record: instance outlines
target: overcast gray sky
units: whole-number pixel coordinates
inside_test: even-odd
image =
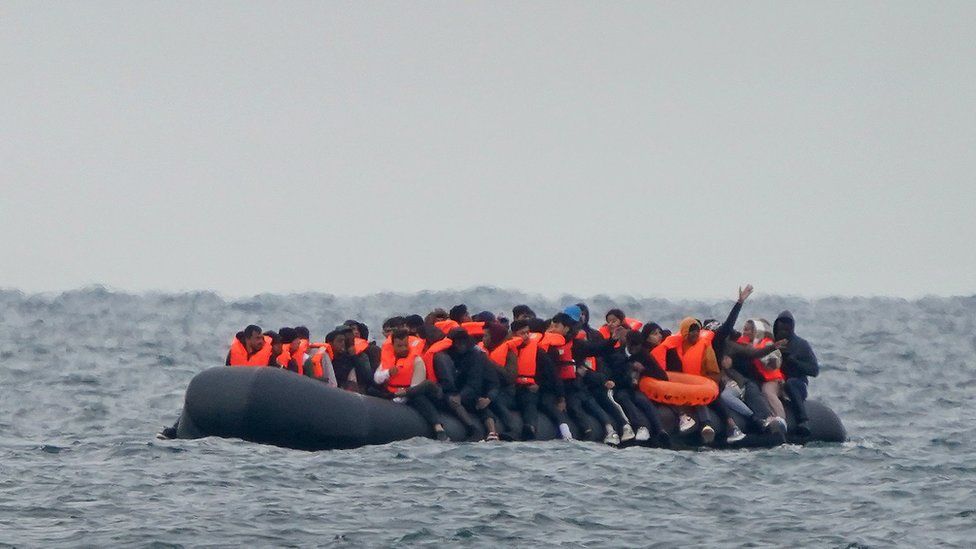
[[[915,296],[976,293],[976,156],[976,2],[705,2],[682,3],[532,2],[207,2],[0,2],[0,287],[47,292],[98,283],[125,290],[212,289],[229,296],[309,290],[349,294],[493,285],[533,292],[727,298],[740,282],[751,281],[766,294]]]

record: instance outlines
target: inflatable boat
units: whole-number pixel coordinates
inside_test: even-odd
[[[217,436],[304,450],[347,449],[420,437],[433,438],[433,431],[418,413],[409,406],[379,398],[336,389],[316,380],[277,368],[257,367],[216,367],[204,371],[194,377],[187,389],[184,406],[177,428],[177,437],[187,439]],[[734,415],[734,420],[747,434],[746,438],[732,445],[725,444],[724,422],[711,418],[717,434],[711,447],[771,447],[782,443],[839,442],[846,440],[846,432],[840,420],[832,410],[820,402],[807,400],[810,436],[800,439],[778,433],[757,433],[745,418]],[[698,434],[678,436],[675,413],[668,406],[658,406],[662,425],[671,435],[673,448],[695,448],[703,444]],[[458,420],[445,413],[441,420],[451,440],[465,440],[469,435]],[[540,413],[537,426],[537,440],[549,440],[558,437],[557,428],[548,417]],[[588,440],[599,441],[603,439],[603,427],[594,421],[590,426],[570,425],[575,437],[590,427]],[[793,417],[788,417],[789,432],[794,427]],[[639,444],[654,445],[653,436],[651,441]],[[514,432],[522,432],[518,425]]]

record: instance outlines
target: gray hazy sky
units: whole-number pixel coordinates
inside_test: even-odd
[[[493,285],[532,292],[696,297],[731,296],[739,282],[751,281],[766,294],[916,295],[976,293],[976,30],[976,2],[752,2],[748,3],[464,2],[175,2],[0,2],[0,286],[37,292],[99,283],[126,290],[212,289],[228,295],[311,290],[349,294]]]

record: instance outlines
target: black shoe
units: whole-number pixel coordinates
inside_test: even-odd
[[[164,427],[158,434],[157,432],[156,438],[162,440],[171,440],[177,438],[177,431],[175,427]]]
[[[435,434],[436,440],[443,442],[449,442],[450,440],[445,430],[439,430],[441,431],[436,431]]]
[[[795,426],[794,431],[795,435],[802,438],[806,438],[810,437],[812,433],[806,423],[800,423]]]
[[[534,427],[529,425],[525,425],[522,432],[523,436],[523,440],[535,440],[536,434]]]

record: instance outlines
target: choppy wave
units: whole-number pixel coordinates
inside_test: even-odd
[[[804,299],[772,297],[751,299],[741,317],[772,317],[787,307],[796,314],[798,331],[812,342],[824,367],[811,392],[831,405],[844,420],[852,440],[842,445],[785,446],[769,450],[682,452],[642,449],[617,450],[586,443],[444,444],[415,440],[349,451],[308,453],[227,440],[157,442],[152,435],[178,413],[186,383],[200,370],[222,362],[228,338],[244,324],[309,326],[316,337],[346,318],[360,318],[375,329],[384,317],[466,302],[472,310],[504,311],[522,302],[549,313],[581,296],[548,299],[490,288],[453,292],[338,297],[323,294],[265,295],[229,301],[211,292],[133,295],[89,287],[53,296],[0,291],[0,486],[0,542],[15,545],[404,545],[729,546],[971,546],[976,535],[976,410],[976,297],[920,299],[854,298]],[[670,326],[685,315],[723,318],[731,304],[597,296],[585,299],[596,315],[616,305],[631,315]]]

